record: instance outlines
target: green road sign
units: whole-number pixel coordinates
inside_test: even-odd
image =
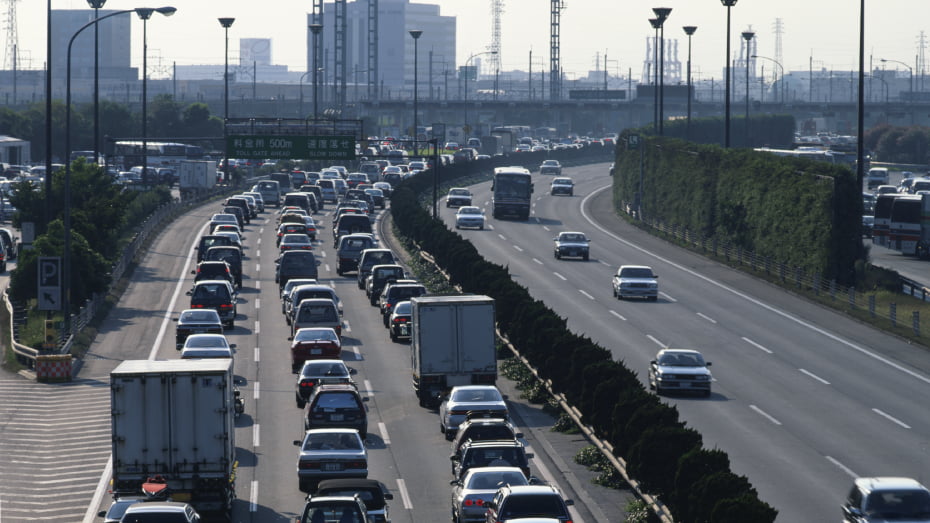
[[[292,136],[258,135],[237,135],[227,137],[228,153],[229,157],[238,158],[261,159],[304,159],[349,160],[355,158],[355,136]]]
[[[634,150],[639,148],[640,140],[640,136],[636,134],[632,134],[628,136],[627,141],[628,149]]]

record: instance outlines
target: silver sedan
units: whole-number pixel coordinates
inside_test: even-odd
[[[469,411],[486,411],[494,415],[506,418],[508,414],[508,408],[503,397],[497,388],[492,385],[469,385],[453,387],[449,394],[440,405],[439,409],[440,427],[447,439],[451,440],[454,436],[460,423],[466,420]]]
[[[465,227],[483,230],[485,223],[485,216],[483,212],[479,207],[473,206],[464,206],[459,208],[456,214],[456,220],[455,225],[457,229]]]
[[[527,485],[528,483],[521,469],[517,467],[477,467],[469,470],[463,479],[452,481],[452,494],[451,505],[452,519],[454,523],[479,522],[485,522],[486,504],[490,502],[500,487],[508,485],[512,486]]]

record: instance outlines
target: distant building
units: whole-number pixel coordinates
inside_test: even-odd
[[[251,67],[254,63],[258,66],[267,66],[272,64],[272,38],[240,38],[239,51],[239,65]]]
[[[31,162],[31,143],[28,141],[9,136],[0,135],[0,163],[14,165],[19,165]]]
[[[99,77],[103,80],[132,81],[139,79],[137,68],[131,67],[131,12],[98,22],[99,38],[98,54],[99,58]],[[55,29],[52,34],[52,62],[53,80],[56,84],[60,81],[64,84],[67,61],[69,41],[80,28],[94,19],[94,9],[80,9],[78,10],[52,10],[52,25]],[[71,56],[71,78],[93,78],[94,68],[94,26],[84,30],[73,42]],[[101,9],[99,13],[100,18],[117,11],[112,10]]]

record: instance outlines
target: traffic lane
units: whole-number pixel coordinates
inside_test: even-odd
[[[915,256],[908,256],[897,251],[880,246],[871,242],[871,238],[864,240],[865,246],[869,253],[869,258],[872,264],[883,267],[895,270],[902,276],[926,286],[930,287],[930,264],[925,260],[921,260]]]

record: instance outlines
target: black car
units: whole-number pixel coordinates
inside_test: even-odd
[[[194,271],[190,272],[195,275],[194,283],[204,280],[228,280],[231,284],[235,284],[235,279],[228,263],[224,261],[205,261],[199,263]]]
[[[405,278],[405,272],[402,266],[394,264],[387,264],[385,265],[376,265],[372,267],[370,277],[366,282],[366,293],[369,298],[371,305],[376,305],[381,295],[384,288],[388,283]]]
[[[369,479],[351,478],[349,479],[336,479],[324,480],[319,483],[316,492],[312,495],[311,499],[323,496],[353,496],[358,495],[364,503],[370,523],[386,523],[389,519],[389,512],[386,500],[392,500],[393,496],[380,481]]]
[[[341,276],[346,272],[357,270],[359,259],[363,250],[369,249],[375,247],[375,241],[372,235],[368,234],[349,234],[340,237],[338,241],[337,254],[337,274]]]
[[[501,440],[522,439],[523,435],[507,418],[501,417],[499,412],[493,411],[469,411],[466,420],[460,423],[456,433],[452,440],[450,457],[454,461],[460,458],[460,447],[467,441]]]
[[[11,260],[17,257],[17,245],[18,238],[13,236],[13,233],[8,229],[0,228],[0,237],[2,237],[5,253],[6,260]]]
[[[177,320],[176,335],[176,349],[180,351],[189,336],[193,334],[223,334],[223,326],[221,320],[217,311],[213,309],[189,309],[181,312]]]
[[[378,265],[393,264],[396,260],[391,249],[366,249],[361,252],[358,262],[357,281],[357,285],[359,289],[364,289],[368,277],[371,273],[372,267]]]
[[[237,296],[231,284],[224,280],[206,280],[195,283],[191,291],[186,292],[190,298],[190,309],[214,309],[219,315],[224,327],[233,328],[236,315],[236,308]]]
[[[339,237],[348,234],[364,233],[371,234],[372,230],[371,222],[367,214],[345,214],[341,215],[333,227],[334,241],[334,247],[338,246]]]
[[[427,290],[422,284],[416,283],[397,283],[385,288],[380,299],[380,305],[383,321],[385,327],[389,327],[389,320],[393,307],[399,302],[407,300],[427,294]]]
[[[197,253],[197,261],[198,263],[203,261],[209,248],[216,246],[235,246],[229,237],[220,235],[206,235],[201,237],[198,246],[196,247]]]
[[[520,467],[527,479],[531,477],[528,459],[533,457],[533,453],[527,453],[524,443],[519,440],[485,440],[483,441],[467,441],[460,448],[457,461],[455,455],[451,459],[453,466],[453,474],[456,479],[461,479],[470,468],[492,466],[505,466]]]
[[[228,263],[234,278],[235,285],[238,289],[242,287],[242,254],[238,247],[234,246],[213,246],[208,249],[204,257],[204,261],[224,261]]]
[[[279,284],[279,292],[283,289],[288,280],[298,278],[318,279],[318,263],[313,253],[309,251],[301,250],[286,251],[275,261],[276,266],[275,282]]]
[[[238,224],[240,229],[242,229],[247,221],[245,212],[240,207],[234,206],[225,206],[222,212],[225,214],[232,214],[237,217]]]
[[[367,409],[364,403],[368,401],[368,396],[363,397],[353,384],[325,384],[315,387],[307,401],[305,409],[305,430],[324,428],[349,428],[358,430],[363,440],[366,438],[368,426]]]
[[[245,223],[249,223],[252,216],[250,207],[247,200],[243,198],[234,196],[227,199],[224,204],[224,208],[225,207],[235,206],[241,208],[243,213]]]
[[[322,193],[320,187],[314,184],[303,184],[299,189],[300,192],[306,193],[314,195],[316,202],[316,206],[317,210],[323,209],[323,200]]]

